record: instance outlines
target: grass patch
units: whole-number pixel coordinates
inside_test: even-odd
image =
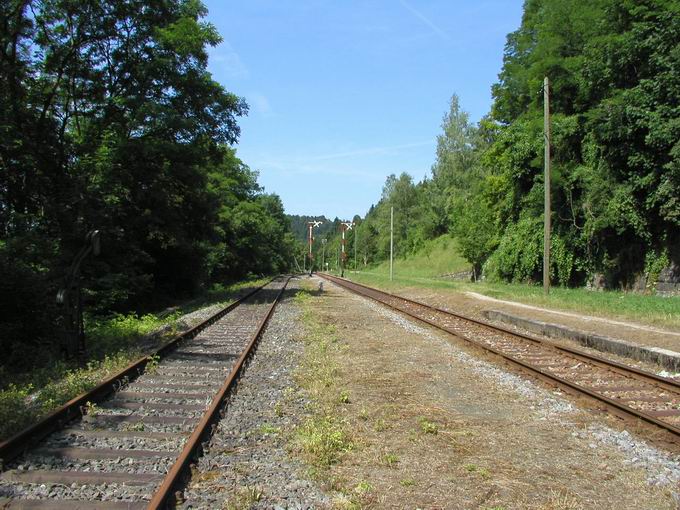
[[[388,467],[395,467],[399,461],[399,457],[396,454],[392,453],[388,453],[382,456],[381,462]]]
[[[438,425],[424,417],[420,417],[418,420],[420,427],[421,431],[426,434],[438,434]]]
[[[398,258],[395,262],[395,272],[398,264],[399,273],[405,276],[428,278],[434,278],[443,275],[471,270],[471,264],[463,258],[458,249],[457,241],[448,235],[444,235],[434,239],[426,241],[419,251],[402,258]],[[381,263],[371,270],[380,274],[389,274],[389,260]]]
[[[281,429],[280,427],[276,427],[270,424],[266,423],[259,427],[259,431],[261,435],[277,435],[281,433]]]
[[[0,442],[36,422],[50,412],[75,397],[91,389],[108,377],[123,369],[150,349],[158,346],[164,341],[178,333],[180,315],[205,306],[231,300],[236,293],[247,287],[260,286],[266,279],[238,283],[229,287],[217,286],[203,296],[163,313],[139,316],[133,313],[125,315],[117,314],[107,318],[96,318],[86,315],[87,360],[81,363],[76,361],[54,360],[40,368],[35,368],[25,373],[13,373],[0,365]],[[147,341],[147,336],[165,326],[166,332],[154,342]],[[153,371],[158,364],[158,360],[153,358],[148,368]]]
[[[426,242],[423,248],[414,254],[394,260],[394,280],[389,281],[389,260],[361,271],[346,271],[344,276],[364,284],[392,291],[416,287],[457,292],[472,291],[499,299],[508,300],[554,309],[628,320],[680,329],[680,296],[664,297],[619,291],[607,291],[599,292],[578,288],[551,287],[551,294],[545,297],[541,285],[506,283],[474,282],[441,278],[442,275],[470,270],[470,264],[460,255],[455,239],[446,235]]]
[[[50,412],[74,397],[87,391],[95,386],[105,378],[121,370],[129,364],[140,353],[122,352],[111,356],[107,356],[101,361],[91,361],[83,368],[71,370],[65,369],[61,377],[56,377],[37,390],[29,383],[21,386],[11,385],[0,392],[0,440],[7,438],[35,422]]]
[[[380,267],[357,273],[346,273],[347,277],[360,283],[393,292],[416,288],[430,289],[446,292],[474,292],[498,299],[518,302],[550,309],[631,321],[669,328],[680,329],[680,296],[664,297],[617,291],[591,291],[581,288],[553,287],[549,295],[544,295],[541,285],[456,281],[433,277],[411,276],[403,271],[398,260],[395,264],[395,273],[393,281],[389,281],[389,270],[382,273]]]
[[[300,368],[295,375],[297,383],[304,389],[311,401],[310,409],[311,414],[297,429],[293,439],[294,448],[299,452],[307,463],[314,468],[314,474],[323,479],[326,477],[328,468],[338,462],[344,453],[353,448],[353,443],[347,431],[347,427],[336,408],[349,402],[349,392],[339,389],[338,368],[335,358],[340,350],[335,326],[321,324],[311,309],[312,294],[309,289],[303,288],[296,296],[296,302],[302,309],[302,319],[305,329],[305,354]]]
[[[466,471],[470,473],[475,473],[485,480],[491,478],[491,473],[487,468],[478,466],[474,464],[466,464],[465,467]]]
[[[231,497],[229,501],[224,505],[225,510],[247,510],[253,507],[256,503],[260,501],[263,495],[263,491],[259,487],[253,486],[246,486],[240,488],[235,495]]]

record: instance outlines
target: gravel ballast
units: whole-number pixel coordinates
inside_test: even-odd
[[[295,389],[293,374],[303,354],[302,329],[299,310],[292,300],[300,281],[292,279],[285,296],[278,306],[252,358],[238,383],[237,390],[230,398],[224,416],[203,455],[199,460],[190,482],[184,492],[184,508],[210,509],[241,505],[246,508],[291,509],[319,508],[327,506],[328,500],[312,481],[305,476],[305,466],[290,456],[286,448],[291,433],[306,413],[306,402]]]

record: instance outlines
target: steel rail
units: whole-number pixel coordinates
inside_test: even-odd
[[[324,273],[319,273],[320,276],[325,276],[347,282],[352,285],[358,286],[371,291],[379,292],[392,298],[401,300],[439,312],[466,321],[474,323],[480,326],[521,338],[545,347],[561,351],[580,358],[585,361],[596,363],[606,368],[611,369],[630,377],[631,373],[641,376],[645,381],[652,380],[656,383],[672,391],[680,391],[680,382],[605,358],[569,347],[557,344],[549,340],[510,329],[501,325],[497,325],[486,321],[470,317],[460,313],[441,308],[419,301],[385,291],[376,289],[363,284]]]
[[[156,356],[164,357],[182,342],[193,338],[203,330],[217,321],[275,280],[272,279],[229,304],[205,320],[174,338],[151,354],[138,359],[122,370],[109,377],[92,389],[70,400],[31,426],[0,443],[0,471],[4,470],[7,464],[33,445],[51,433],[82,414],[81,409],[87,402],[98,403],[105,399],[130,380],[142,374],[147,364]]]
[[[241,355],[232,368],[227,378],[214,398],[181,452],[147,507],[147,510],[159,510],[167,507],[174,497],[173,491],[183,475],[187,470],[193,457],[210,431],[212,423],[217,419],[224,400],[240,373],[246,360],[261,337],[291,277],[289,276],[284,283],[270,307]]]
[[[680,388],[680,384],[675,381],[596,356],[573,349],[556,345],[550,342],[475,319],[470,318],[417,301],[324,273],[317,273],[322,277],[358,295],[370,298],[392,309],[453,335],[494,354],[534,374],[551,383],[566,387],[579,393],[584,394],[626,415],[635,417],[669,431],[676,436],[680,436],[680,427],[671,424],[658,419],[646,413],[622,404],[608,397],[548,372],[516,358],[490,346],[486,345],[436,322],[403,309],[370,295],[370,293],[387,296],[393,299],[400,300],[485,327],[527,340],[540,343],[544,347],[567,353],[598,365],[603,365],[616,371],[655,386],[663,386],[677,392]],[[360,291],[356,287],[364,289],[364,293]]]

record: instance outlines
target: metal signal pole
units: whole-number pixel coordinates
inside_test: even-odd
[[[390,281],[394,280],[393,279],[393,215],[394,209],[395,208],[391,207],[390,218]]]
[[[317,227],[324,223],[321,221],[308,221],[308,238],[309,252],[308,252],[310,267],[310,277],[313,270],[313,256],[312,252],[313,240],[313,233],[312,235],[313,228]]]
[[[327,241],[327,239],[325,238],[321,240],[322,244],[322,270],[325,270],[325,248]]]
[[[344,272],[347,256],[345,246],[346,241],[345,232],[352,229],[355,223],[352,222],[342,222],[341,225],[342,242],[341,243],[341,264],[342,262],[341,271],[341,277],[344,277]]]
[[[549,80],[546,76],[544,79],[544,144],[545,142],[544,161],[544,245],[543,268],[543,283],[544,293],[548,294],[550,290],[550,248],[551,226],[551,206],[550,183],[551,164],[550,151],[551,138],[550,133]]]

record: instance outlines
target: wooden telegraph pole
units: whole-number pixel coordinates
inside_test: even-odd
[[[543,268],[543,283],[544,293],[548,294],[550,290],[550,259],[551,215],[550,176],[550,167],[551,163],[550,152],[550,111],[549,100],[550,96],[549,87],[549,80],[546,76],[544,79],[544,143],[545,147],[544,154],[544,245]]]

